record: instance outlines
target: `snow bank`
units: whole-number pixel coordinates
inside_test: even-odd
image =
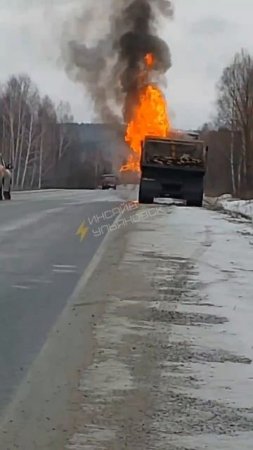
[[[224,209],[230,212],[234,212],[244,216],[252,220],[253,222],[253,200],[221,200],[222,206]]]
[[[235,199],[229,194],[225,194],[217,198],[208,198],[206,199],[206,203],[210,206],[219,208],[229,212],[238,214],[243,216],[253,221],[253,199],[249,200],[245,200]]]

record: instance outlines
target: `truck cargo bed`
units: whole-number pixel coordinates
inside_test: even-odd
[[[154,198],[163,197],[168,197],[186,200],[188,205],[197,206],[202,206],[203,192],[203,181],[205,173],[205,160],[203,143],[200,141],[186,140],[172,141],[168,139],[151,138],[147,138],[143,145],[141,163],[141,178],[139,194],[139,199],[140,203],[152,203]]]

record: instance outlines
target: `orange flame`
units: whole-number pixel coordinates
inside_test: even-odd
[[[121,172],[127,171],[136,172],[140,171],[141,146],[142,142],[146,136],[155,136],[164,137],[168,136],[171,130],[171,124],[167,109],[166,101],[160,89],[154,84],[148,84],[140,90],[137,105],[134,107],[132,117],[127,126],[125,138],[126,143],[130,146],[132,152],[128,159],[127,164],[121,167]],[[145,60],[148,70],[152,69],[155,61],[152,54],[146,54]]]
[[[148,53],[144,58],[146,65],[149,68],[153,68],[155,60],[155,59],[152,53]]]

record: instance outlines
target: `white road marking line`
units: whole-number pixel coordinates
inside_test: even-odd
[[[75,273],[78,271],[71,269],[53,269],[53,272],[56,273],[60,273],[64,274],[69,273]]]
[[[17,285],[12,285],[12,288],[24,290],[30,290],[31,288],[31,286]]]
[[[56,273],[60,273],[64,274],[71,273],[76,273],[77,271],[77,266],[75,265],[70,265],[57,264],[53,265],[53,272]]]
[[[59,268],[66,269],[75,269],[78,267],[75,265],[65,265],[61,264],[57,265],[59,264],[54,264],[53,267],[57,269],[61,269]]]
[[[50,284],[53,282],[49,280],[30,279],[29,278],[28,283],[37,284],[35,283],[40,284]]]

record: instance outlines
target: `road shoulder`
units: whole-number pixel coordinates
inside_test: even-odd
[[[102,320],[98,321],[94,331],[96,346],[92,363],[82,376],[80,384],[81,401],[79,427],[65,447],[69,450],[108,450],[139,449],[195,450],[221,448],[236,449],[241,446],[249,450],[252,442],[253,411],[247,393],[252,375],[252,363],[247,345],[242,345],[242,336],[234,334],[235,317],[231,315],[235,303],[230,304],[228,267],[235,250],[223,236],[234,238],[238,230],[220,215],[209,211],[194,209],[164,207],[164,214],[153,216],[152,221],[144,220],[128,226],[122,241],[115,241],[111,247],[109,262],[101,266],[97,275],[100,280],[99,290],[94,284],[94,301],[103,295],[106,300]],[[218,256],[222,241],[228,256],[219,262]],[[238,242],[249,257],[248,243],[237,237]],[[221,284],[223,297],[219,298],[211,288]],[[243,260],[238,255],[238,269],[245,270]],[[245,282],[248,290],[250,277],[246,274]],[[218,221],[223,221],[218,232],[217,225]],[[239,394],[241,384],[246,387]],[[231,380],[231,370],[235,376]],[[119,245],[122,251],[117,253]]]

